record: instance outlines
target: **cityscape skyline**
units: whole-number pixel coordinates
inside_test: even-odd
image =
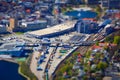
[[[120,0],[0,0],[0,61],[0,70],[2,71],[0,75],[0,80],[9,80],[7,79],[16,80],[73,80],[119,80],[120,78],[120,20]],[[8,74],[10,67],[13,71],[10,76]],[[9,68],[5,69],[7,64]]]

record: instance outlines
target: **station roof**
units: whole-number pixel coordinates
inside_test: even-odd
[[[13,43],[6,43],[0,46],[0,51],[18,51],[22,49],[22,46],[26,43],[20,42],[15,42]]]
[[[77,21],[69,21],[64,23],[56,25],[55,26],[43,29],[30,32],[26,32],[29,34],[39,36],[43,36],[44,35],[56,33],[62,31],[73,28],[76,22]]]

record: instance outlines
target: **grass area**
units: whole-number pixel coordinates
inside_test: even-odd
[[[30,67],[30,63],[32,55],[30,55],[27,59],[25,58],[21,58],[17,59],[19,66],[19,73],[26,78],[28,79],[26,80],[38,80],[36,76],[31,72]]]
[[[116,43],[117,44],[118,42],[118,45],[120,41],[119,40],[120,30],[118,31],[113,33],[109,35],[105,38],[105,42],[112,43]]]
[[[19,74],[20,74],[28,80],[30,80],[30,78],[23,73],[22,72],[21,68],[22,69],[20,66],[18,70]]]
[[[26,78],[28,79],[26,80],[38,80],[36,76],[32,73],[29,67],[25,61],[21,62],[19,62],[20,67],[19,68],[19,73],[25,77]]]
[[[26,58],[19,58],[15,59],[17,62],[22,61],[26,61]]]
[[[19,35],[24,34],[24,32],[15,32],[15,34]]]

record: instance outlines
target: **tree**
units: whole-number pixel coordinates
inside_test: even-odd
[[[91,51],[89,51],[91,50],[87,51],[86,56],[85,54],[86,58],[89,58],[91,54]]]
[[[73,55],[73,57],[75,57],[79,54],[81,53],[78,52],[74,52]]]
[[[96,41],[96,45],[99,46],[99,41]]]
[[[71,64],[67,64],[60,69],[60,70],[62,73],[67,72],[70,70],[72,70],[73,65]]]
[[[109,36],[105,38],[105,41],[108,42],[112,43],[113,41],[113,37],[111,36]]]
[[[96,13],[98,14],[97,19],[99,19],[101,15],[101,12],[102,10],[100,6],[96,6],[95,9]]]
[[[103,69],[107,68],[108,64],[105,62],[100,61],[97,66],[98,69],[101,70],[99,69]]]
[[[118,45],[120,44],[120,36],[115,36],[114,38],[114,42],[112,42]]]

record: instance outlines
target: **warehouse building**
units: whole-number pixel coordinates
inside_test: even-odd
[[[13,43],[6,43],[1,45],[0,48],[0,54],[11,55],[11,56],[20,57],[22,54],[24,50],[24,44],[26,43],[22,42],[15,42]]]

